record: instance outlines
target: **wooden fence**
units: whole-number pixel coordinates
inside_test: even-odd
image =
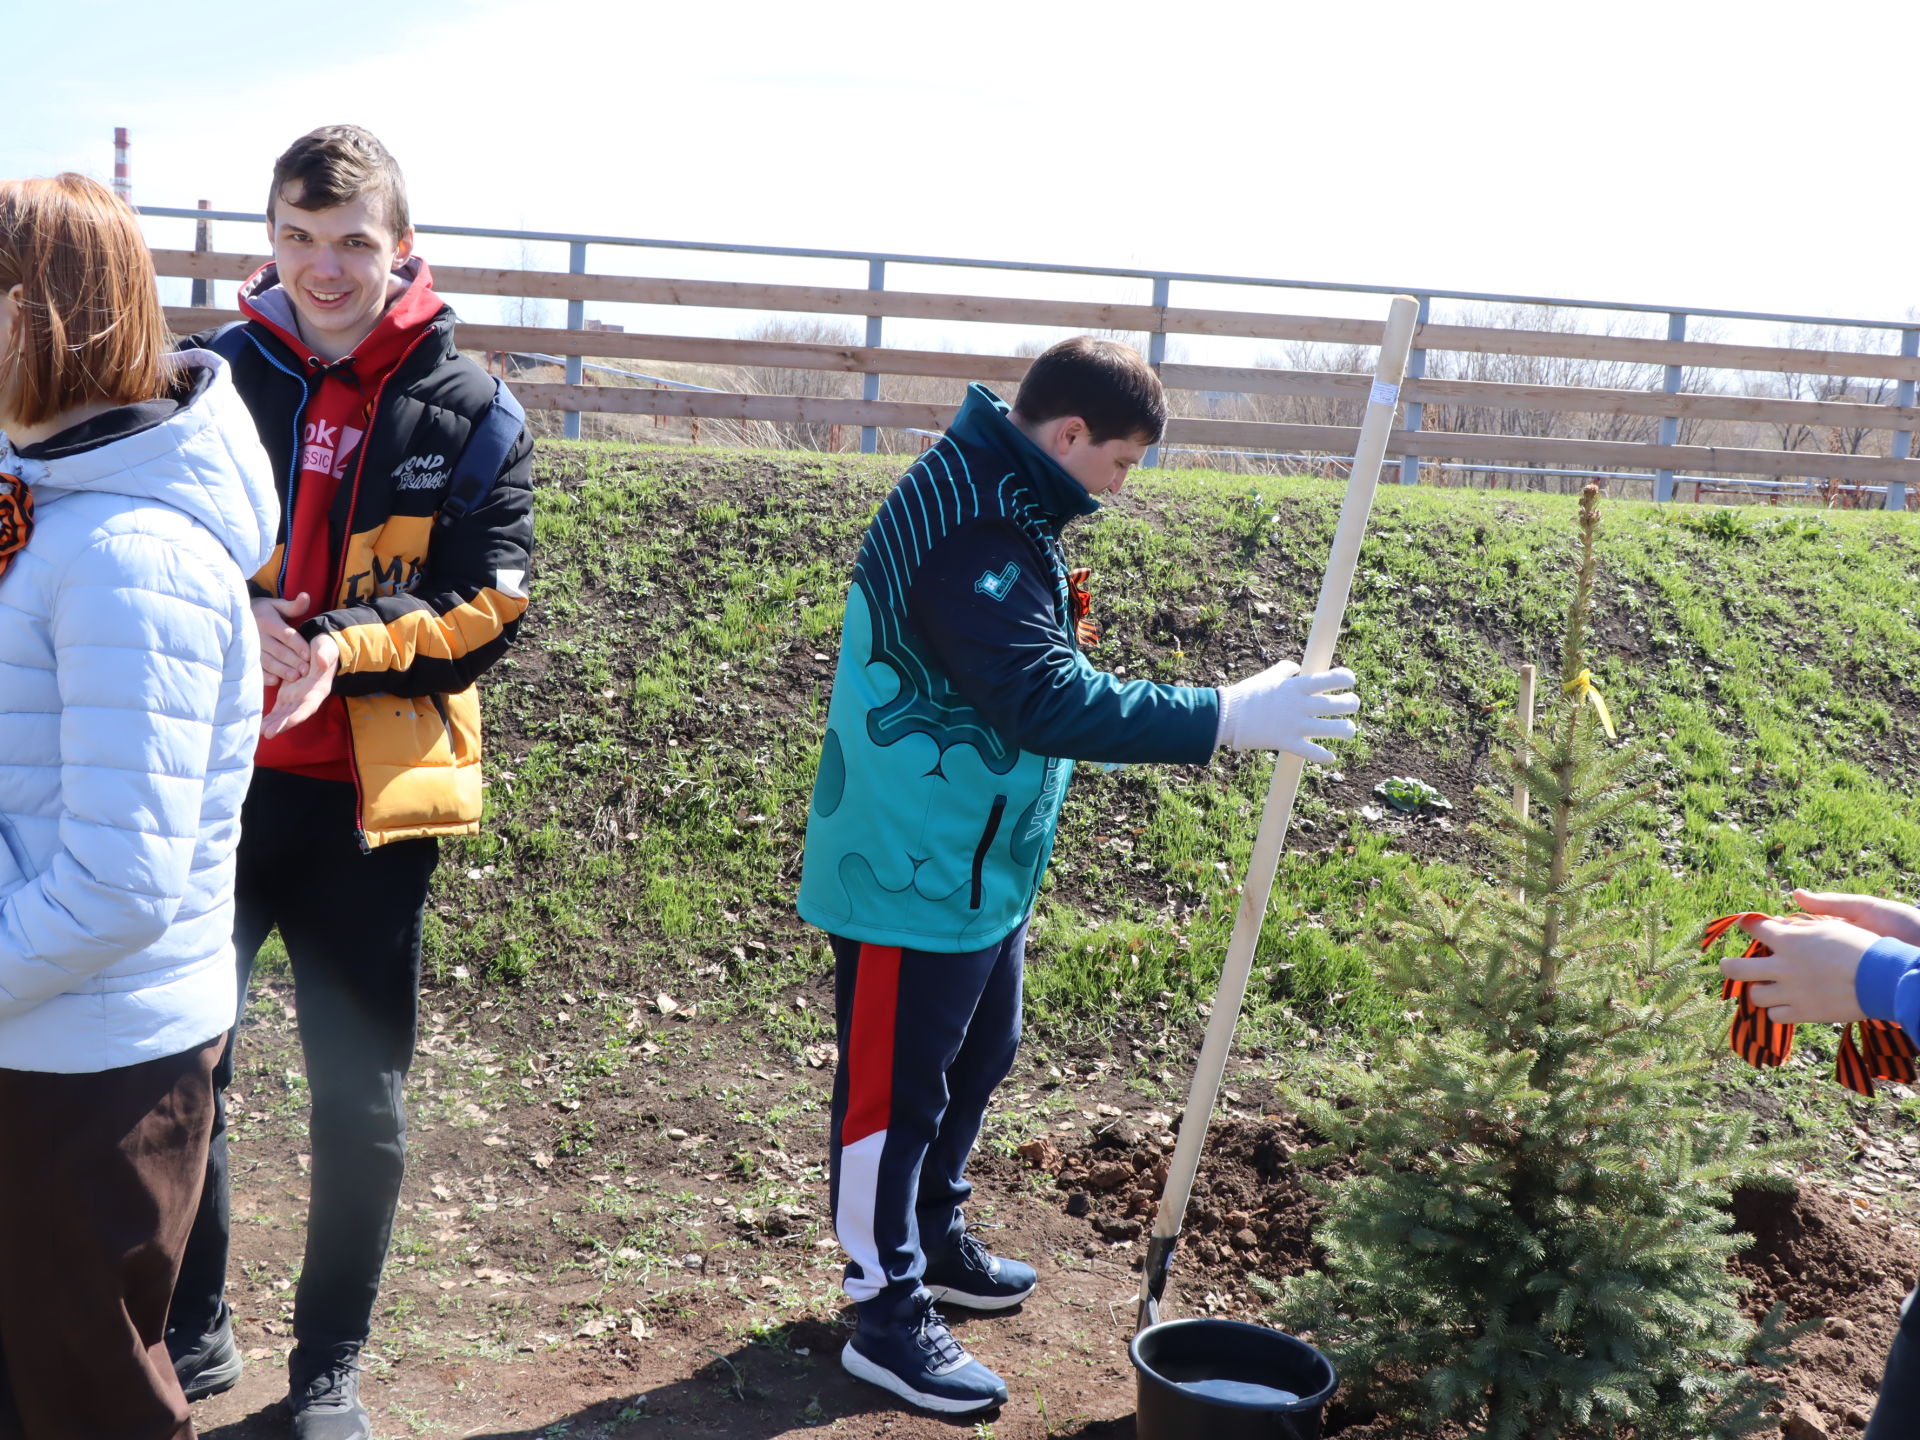
[[[1389,453],[1415,460],[1578,472],[1620,470],[1696,476],[1819,479],[1855,492],[1884,489],[1889,508],[1899,508],[1920,470],[1909,450],[1920,416],[1913,394],[1920,379],[1919,330],[1903,330],[1901,354],[1426,322],[1416,334],[1417,350],[1662,367],[1666,390],[1412,377],[1402,388],[1408,426],[1394,434]],[[1224,337],[1365,347],[1379,343],[1380,321],[1154,305],[994,297],[861,288],[436,266],[436,286],[442,293],[572,301],[575,317],[587,302],[710,307],[750,311]],[[1021,357],[857,345],[474,324],[461,326],[460,342],[467,350],[986,382],[1004,390],[1018,381],[1030,360]],[[953,405],[843,396],[765,394],[658,386],[518,382],[514,391],[531,410],[938,431],[953,414]],[[1157,367],[1175,402],[1165,445],[1285,453],[1350,454],[1358,431],[1351,426],[1191,415],[1193,396],[1283,396],[1361,402],[1369,377],[1316,370],[1163,363]],[[1657,439],[1629,441],[1417,428],[1423,406],[1469,406],[1503,413],[1651,417],[1665,422]],[[1712,387],[1712,377],[1726,373],[1843,377],[1871,382],[1870,392],[1893,392],[1887,403],[1747,395]],[[267,256],[156,248],[155,268],[163,276],[235,281],[248,277]],[[1679,443],[1681,422],[1750,435],[1761,428],[1848,436],[1839,453],[1758,445]],[[184,333],[235,317],[223,309],[169,309],[169,323]],[[1710,384],[1683,391],[1682,374]]]

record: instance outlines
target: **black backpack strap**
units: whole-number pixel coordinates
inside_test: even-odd
[[[525,411],[504,384],[496,378],[494,396],[484,416],[476,423],[457,462],[435,523],[437,529],[446,530],[482,504],[490,493],[509,454],[525,427]]]

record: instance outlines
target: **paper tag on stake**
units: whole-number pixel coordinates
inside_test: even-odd
[[[1396,406],[1400,389],[1398,385],[1374,380],[1371,386],[1370,403],[1391,406]]]

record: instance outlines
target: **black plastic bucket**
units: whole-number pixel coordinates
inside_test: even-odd
[[[1323,1410],[1338,1387],[1332,1363],[1313,1345],[1277,1330],[1230,1320],[1198,1318],[1172,1321],[1151,1326],[1137,1333],[1128,1348],[1137,1373],[1136,1440],[1320,1440]]]

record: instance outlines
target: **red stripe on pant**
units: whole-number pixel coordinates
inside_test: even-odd
[[[861,944],[848,1048],[848,1105],[840,1134],[843,1149],[888,1128],[893,1085],[893,1063],[901,948]]]

